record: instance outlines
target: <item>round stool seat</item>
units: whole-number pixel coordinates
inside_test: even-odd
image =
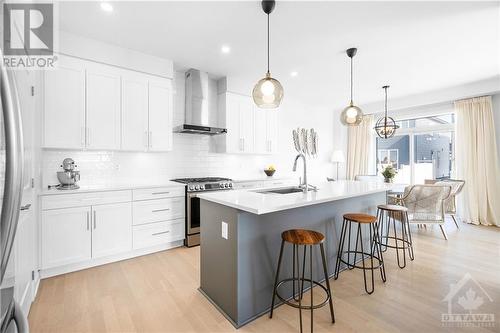
[[[391,211],[403,212],[407,212],[409,210],[405,207],[400,205],[382,204],[383,205],[378,205],[377,207],[382,210]]]
[[[377,219],[376,217],[371,215],[360,213],[347,213],[343,215],[343,218],[350,221],[360,223],[374,223],[378,220]]]
[[[324,235],[318,232],[310,230],[300,229],[293,229],[282,232],[282,240],[297,245],[314,245],[323,243],[324,239],[325,239]]]

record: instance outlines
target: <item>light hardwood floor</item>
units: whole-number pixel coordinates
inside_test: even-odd
[[[362,270],[343,271],[337,281],[331,280],[334,296],[335,324],[329,323],[329,311],[327,306],[313,312],[316,332],[500,332],[500,228],[474,226],[462,224],[458,231],[450,220],[447,224],[448,242],[443,239],[438,227],[423,229],[412,228],[415,247],[415,261],[409,263],[405,269],[397,268],[395,254],[389,250],[384,257],[387,267],[387,281],[384,285],[377,275],[375,291],[371,296],[364,293]],[[32,332],[233,332],[237,330],[197,291],[199,284],[199,248],[180,248],[51,278],[41,281],[39,293],[29,315],[29,320]],[[447,303],[442,301],[450,290],[450,285],[460,280],[466,273],[470,274],[490,296],[493,303],[484,295],[475,295],[483,298],[479,313],[493,313],[496,319],[495,326],[479,328],[442,327],[441,314],[448,312]],[[282,305],[275,312],[273,319],[263,316],[238,330],[242,332],[298,332],[298,310]],[[309,331],[309,313],[305,313],[304,331]]]

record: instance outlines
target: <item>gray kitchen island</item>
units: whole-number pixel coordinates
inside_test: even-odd
[[[306,194],[301,192],[282,194],[288,189],[236,190],[199,194],[201,200],[200,211],[201,221],[200,290],[225,316],[236,327],[240,327],[269,311],[271,303],[273,285],[281,241],[281,233],[286,230],[295,228],[319,231],[326,236],[325,245],[329,275],[333,275],[343,214],[349,212],[362,212],[376,215],[376,205],[386,203],[386,192],[391,189],[391,185],[372,182],[339,181],[319,184],[317,191],[310,191]],[[292,276],[292,245],[285,247],[280,279]],[[313,252],[313,278],[318,281],[324,280],[319,252]],[[283,287],[279,293],[286,297],[292,297],[291,284]]]

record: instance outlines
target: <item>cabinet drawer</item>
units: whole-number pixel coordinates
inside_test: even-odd
[[[173,221],[144,224],[144,225],[133,226],[133,249],[138,249],[184,239],[184,219],[171,220]]]
[[[43,196],[41,200],[42,210],[46,210],[62,208],[76,207],[97,205],[113,203],[130,202],[132,198],[132,193],[128,189],[123,191],[110,191],[104,192],[82,193],[69,193],[46,196]]]
[[[165,221],[183,218],[185,214],[184,203],[186,198],[182,197],[178,197],[174,198],[170,198],[154,200],[139,201],[133,202],[133,225],[139,225],[149,223]]]
[[[185,196],[185,187],[162,187],[161,188],[157,188],[141,189],[133,190],[133,201],[142,200],[146,200],[166,198]]]

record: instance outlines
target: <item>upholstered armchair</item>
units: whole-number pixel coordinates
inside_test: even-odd
[[[457,228],[459,228],[456,218],[456,211],[457,213],[456,204],[456,197],[462,190],[465,184],[464,180],[449,179],[447,180],[439,181],[434,184],[439,185],[451,186],[451,192],[449,198],[444,202],[445,209],[445,213],[451,216]]]
[[[445,203],[450,196],[452,190],[450,185],[437,185],[415,185],[406,187],[405,191],[401,200],[403,205],[408,208],[408,217],[410,223],[427,225],[425,224],[438,224],[445,239],[447,239],[447,235],[443,227],[445,220]]]

